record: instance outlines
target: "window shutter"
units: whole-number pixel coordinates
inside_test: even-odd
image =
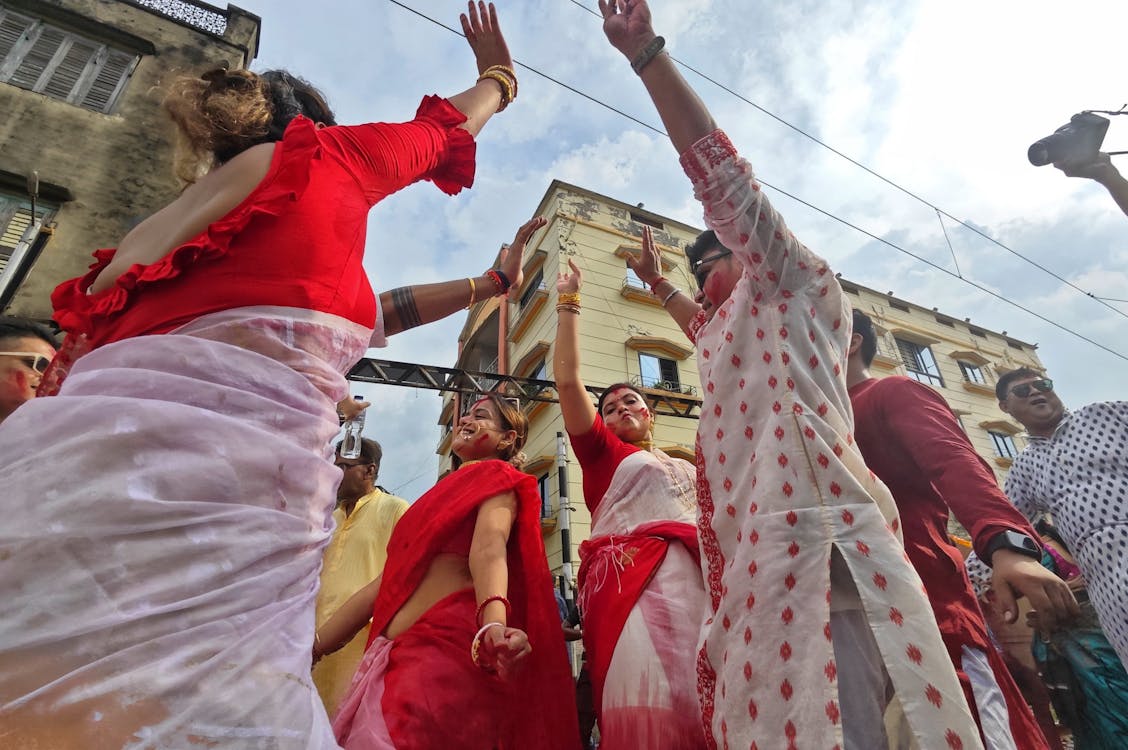
[[[0,65],[8,57],[24,35],[32,26],[34,22],[32,19],[20,17],[8,12],[0,11],[1,15],[0,20]]]
[[[67,36],[60,30],[45,26],[40,26],[38,35],[29,51],[25,54],[8,81],[14,85],[27,89],[35,90],[37,83]]]
[[[101,112],[108,112],[112,107],[123,84],[133,70],[136,60],[136,56],[110,49],[105,60],[99,69],[88,91],[80,102],[81,106]]]
[[[41,92],[58,99],[69,100],[77,85],[98,51],[98,46],[80,39],[71,38],[66,46],[66,50],[51,73]]]
[[[17,207],[2,226],[2,234],[0,234],[0,273],[5,268],[12,252],[31,223],[31,212],[29,208]],[[1,203],[0,208],[4,208]]]

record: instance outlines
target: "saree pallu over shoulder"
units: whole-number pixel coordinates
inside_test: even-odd
[[[489,692],[476,696],[484,711],[493,712],[499,700],[502,710],[516,714],[500,744],[504,748],[538,748],[570,750],[579,744],[573,687],[558,612],[548,584],[549,572],[540,530],[540,501],[535,479],[498,459],[465,466],[446,476],[409,508],[397,525],[388,546],[388,561],[374,608],[370,648],[418,586],[437,553],[441,552],[444,544],[490,498],[509,491],[516,493],[518,511],[508,545],[509,588],[507,594],[513,610],[508,624],[527,632],[533,651],[510,682],[510,693]],[[470,655],[471,632],[454,658],[472,666]],[[348,705],[358,685],[355,681],[344,701]],[[510,705],[506,695],[519,696],[520,705]],[[389,673],[385,683],[389,687],[398,680]],[[402,698],[385,694],[385,702]],[[467,607],[477,609],[472,595]],[[467,685],[462,688],[473,691],[476,685]],[[472,625],[474,611],[468,613]],[[430,618],[430,611],[420,621]]]
[[[238,320],[197,321],[201,335],[156,335],[105,345],[81,358],[57,397],[32,400],[0,426],[0,480],[6,488],[0,542],[4,557],[0,588],[7,610],[0,622],[0,723],[5,747],[193,748],[199,746],[308,750],[336,747],[309,674],[309,658],[320,557],[331,527],[330,512],[339,473],[329,460],[329,441],[337,431],[333,397],[345,392],[345,380],[327,362],[347,359],[363,349],[369,334],[298,311],[289,320],[243,311]],[[290,363],[304,363],[305,374],[261,352],[271,349]],[[297,339],[308,349],[286,348]]]

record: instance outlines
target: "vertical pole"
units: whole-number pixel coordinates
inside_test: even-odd
[[[574,582],[571,557],[570,522],[570,509],[568,497],[567,460],[565,439],[563,431],[557,431],[557,465],[559,493],[558,523],[561,537],[562,553],[562,573],[565,585],[565,598],[571,603],[573,599],[572,588]]]

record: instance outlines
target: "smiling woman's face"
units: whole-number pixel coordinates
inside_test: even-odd
[[[496,406],[490,399],[481,399],[475,403],[459,421],[452,440],[452,452],[464,461],[500,458],[499,443],[511,445],[516,436],[516,431],[504,429]]]

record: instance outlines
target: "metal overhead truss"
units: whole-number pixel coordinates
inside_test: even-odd
[[[485,394],[496,392],[525,401],[558,403],[554,382],[494,373],[386,360],[365,358],[359,361],[347,375],[350,380],[369,383],[401,386],[467,394]],[[697,419],[701,399],[688,395],[650,388],[642,388],[645,395],[652,401],[654,410],[657,414]],[[588,391],[598,397],[604,389],[586,385]]]

